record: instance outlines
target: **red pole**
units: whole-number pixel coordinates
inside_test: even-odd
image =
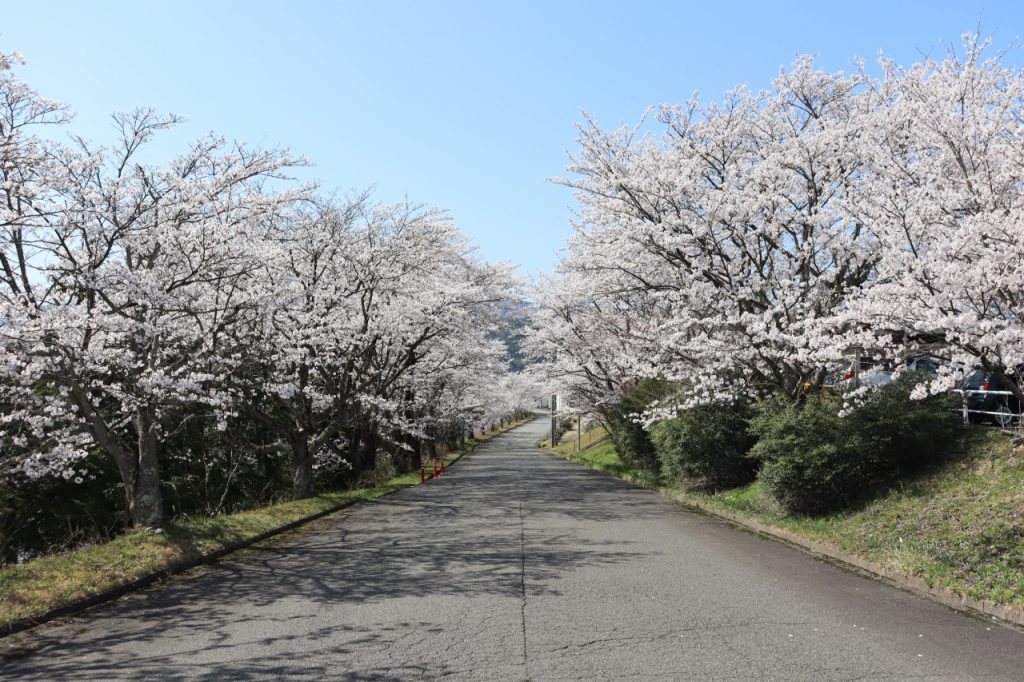
[[[421,468],[420,472],[421,476],[421,483],[424,483],[426,479],[425,474],[425,470],[424,466],[421,461]]]
[[[436,478],[438,475],[437,461],[435,458],[433,461],[433,478]]]

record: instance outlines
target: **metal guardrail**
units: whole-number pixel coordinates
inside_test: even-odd
[[[577,453],[590,448],[608,440],[612,436],[600,426],[596,426],[592,421],[586,430],[583,430],[582,423],[577,422],[576,427],[566,433],[559,439],[563,442],[570,441],[573,443],[573,452]]]
[[[589,442],[584,445],[577,444],[576,452],[581,452],[595,446],[608,440],[612,437],[607,433]]]
[[[979,414],[992,416],[999,426],[1006,428],[1013,425],[1015,421],[1019,422],[1022,416],[1022,413],[1011,410],[1008,405],[1004,405],[1005,409],[994,411],[969,409],[968,400],[968,394],[979,394],[992,395],[1013,396],[1013,392],[998,390],[975,390],[955,389],[955,392],[960,394],[962,398],[962,413],[965,424],[969,423],[969,414]]]

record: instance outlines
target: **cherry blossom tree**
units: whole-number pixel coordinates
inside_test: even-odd
[[[87,475],[86,457],[108,457],[120,475],[132,524],[156,529],[164,523],[163,488],[178,490],[161,479],[162,472],[203,469],[230,461],[230,470],[206,505],[223,509],[233,479],[260,475],[239,471],[247,467],[275,476],[286,458],[294,497],[312,493],[317,475],[336,465],[359,472],[372,468],[383,448],[406,470],[418,464],[421,447],[522,410],[531,384],[508,373],[507,349],[497,336],[501,307],[520,299],[510,266],[484,263],[444,212],[411,205],[377,206],[364,194],[343,199],[319,197],[286,177],[291,167],[302,162],[279,150],[259,150],[208,135],[163,166],[147,162],[149,142],[179,120],[144,109],[112,117],[119,135],[112,146],[98,147],[74,135],[65,144],[52,141],[71,117],[63,105],[45,99],[15,77],[18,55],[0,55],[0,410],[3,482],[56,475],[75,480]]]
[[[239,418],[256,418],[278,439],[258,447],[289,453],[295,497],[311,494],[318,458],[341,452],[355,472],[372,468],[381,444],[408,448],[408,440],[428,437],[431,424],[453,415],[441,409],[446,393],[466,381],[464,374],[493,366],[504,349],[485,337],[492,324],[484,313],[489,302],[507,297],[511,281],[507,267],[478,263],[465,240],[442,212],[409,205],[373,206],[364,195],[342,202],[325,202],[289,215],[276,225],[273,238],[275,255],[265,260],[261,299],[274,301],[252,328],[238,327],[236,344],[247,357],[238,385],[245,408]]]
[[[267,184],[296,162],[280,151],[250,149],[213,137],[203,139],[162,169],[141,163],[138,153],[155,134],[177,122],[144,109],[113,117],[121,137],[113,148],[92,148],[79,138],[71,148],[48,144],[32,133],[31,125],[59,120],[62,111],[7,75],[1,83],[8,119],[2,164],[15,182],[7,183],[7,203],[3,219],[0,357],[14,406],[4,417],[5,422],[37,434],[40,447],[23,462],[24,470],[37,477],[54,471],[73,476],[75,462],[95,443],[118,464],[124,484],[129,512],[136,526],[159,527],[163,522],[159,472],[159,443],[166,429],[181,426],[162,423],[162,417],[176,405],[204,405],[212,411],[226,407],[217,388],[217,376],[228,371],[218,350],[224,331],[251,302],[246,281],[255,271],[254,253],[246,247],[258,237],[269,216],[295,201],[300,191],[274,192]]]
[[[978,363],[1024,400],[1020,386],[1007,377],[1024,359],[1021,313],[1024,235],[1020,215],[1024,76],[988,54],[989,43],[967,34],[962,51],[904,68],[882,57],[883,78],[871,78],[862,64],[853,75],[820,71],[807,56],[781,72],[769,91],[754,94],[739,87],[718,103],[703,105],[694,97],[683,107],[662,107],[656,117],[666,130],[660,140],[626,128],[606,133],[591,118],[580,129],[580,149],[569,168],[576,177],[559,181],[575,189],[581,207],[575,233],[556,279],[542,287],[534,352],[550,360],[549,372],[592,406],[611,400],[646,376],[675,381],[685,392],[683,404],[740,394],[797,396],[820,385],[827,365],[841,361],[845,350],[855,346],[892,359],[927,350],[967,366]],[[929,389],[948,390],[953,378],[943,374]]]
[[[664,317],[650,297],[632,288],[623,288],[615,276],[602,278],[608,271],[570,269],[539,282],[533,290],[536,307],[525,349],[538,365],[531,372],[545,379],[539,395],[565,394],[573,404],[599,413],[604,405],[617,401],[640,377],[656,375],[659,370],[656,360],[660,353],[655,341],[658,322]]]
[[[862,76],[818,71],[810,58],[801,58],[775,80],[771,91],[754,94],[740,88],[727,94],[722,104],[701,105],[694,97],[685,107],[662,107],[657,118],[665,127],[664,138],[638,137],[635,130],[602,131],[592,120],[581,131],[579,152],[570,168],[578,178],[561,181],[576,190],[582,213],[562,269],[567,284],[590,291],[574,297],[597,310],[614,311],[621,322],[613,326],[623,343],[636,344],[652,366],[638,375],[656,375],[685,384],[696,399],[746,392],[761,395],[776,392],[797,395],[820,374],[820,366],[839,355],[830,327],[833,316],[871,275],[877,258],[872,233],[849,216],[844,204],[857,183],[864,118],[877,106],[878,98]]]
[[[373,219],[390,238],[391,246],[381,264],[375,268],[384,286],[378,304],[373,327],[379,330],[369,345],[368,359],[376,371],[374,380],[364,391],[364,403],[376,406],[370,414],[377,425],[364,440],[363,461],[366,465],[376,446],[374,433],[393,434],[393,442],[404,433],[423,434],[431,441],[438,437],[432,428],[440,422],[465,418],[466,402],[455,399],[473,385],[489,391],[489,381],[507,370],[507,350],[493,335],[498,320],[495,304],[516,298],[515,285],[508,264],[485,264],[476,256],[472,247],[443,213],[403,205],[386,208]],[[489,407],[496,402],[493,397],[483,400],[470,399],[470,403]]]
[[[920,347],[935,349],[967,367],[978,363],[999,378],[1004,387],[1024,400],[1018,383],[1007,380],[1006,371],[1024,361],[1024,141],[1024,74],[1001,63],[1000,55],[986,56],[990,43],[970,34],[964,36],[962,55],[951,50],[943,60],[926,60],[905,69],[884,58],[885,79],[876,86],[886,105],[875,112],[868,127],[859,189],[851,200],[851,212],[858,221],[874,226],[880,257],[877,275],[842,315],[851,330],[862,331],[860,343],[879,346],[899,342],[904,353]],[[933,383],[931,390],[945,390],[953,380],[946,374]]]

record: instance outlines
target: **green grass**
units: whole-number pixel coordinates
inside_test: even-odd
[[[975,428],[967,435],[961,452],[944,463],[916,476],[905,478],[896,486],[848,510],[819,517],[784,514],[757,482],[744,487],[713,494],[700,494],[688,489],[685,481],[668,483],[651,474],[632,472],[620,461],[610,441],[575,456],[556,446],[554,453],[600,470],[662,490],[684,503],[699,501],[716,508],[793,533],[868,560],[905,575],[924,579],[930,586],[941,586],[955,593],[1024,609],[1024,448],[1014,447],[1008,437],[993,429]]]
[[[635,470],[624,464],[619,457],[613,442],[609,439],[578,453],[574,452],[575,446],[574,442],[564,442],[558,445],[552,450],[549,445],[549,440],[542,441],[541,447],[560,457],[582,464],[590,468],[604,472],[649,488],[659,488],[661,484],[660,476],[652,472]]]
[[[22,619],[38,617],[57,607],[95,595],[155,572],[169,570],[303,518],[360,501],[370,500],[420,483],[420,472],[412,472],[392,478],[377,486],[322,494],[314,497],[282,503],[229,515],[180,519],[169,525],[163,533],[157,534],[139,530],[130,530],[110,541],[66,552],[37,558],[25,563],[0,568],[0,628]],[[471,439],[463,450],[444,454],[446,467],[471,452],[476,446],[521,423],[517,423]]]

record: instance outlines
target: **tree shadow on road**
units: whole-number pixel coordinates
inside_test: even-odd
[[[525,564],[530,595],[557,594],[559,578],[580,568],[628,562],[640,557],[631,543],[593,540],[575,532],[581,522],[633,519],[660,512],[662,503],[652,496],[651,506],[637,503],[635,490],[618,481],[536,453],[509,457],[505,448],[524,449],[514,438],[503,437],[443,478],[316,522],[301,532],[245,550],[211,566],[192,571],[166,585],[93,610],[69,623],[30,635],[41,640],[43,649],[34,655],[0,664],[0,674],[44,679],[142,677],[166,678],[326,677],[357,680],[440,676],[445,673],[444,663],[428,656],[403,661],[411,638],[437,635],[438,623],[404,619],[367,625],[346,622],[346,609],[371,603],[400,610],[418,599],[445,597],[520,600],[523,592]],[[371,652],[372,669],[346,670],[338,668],[354,651]]]

